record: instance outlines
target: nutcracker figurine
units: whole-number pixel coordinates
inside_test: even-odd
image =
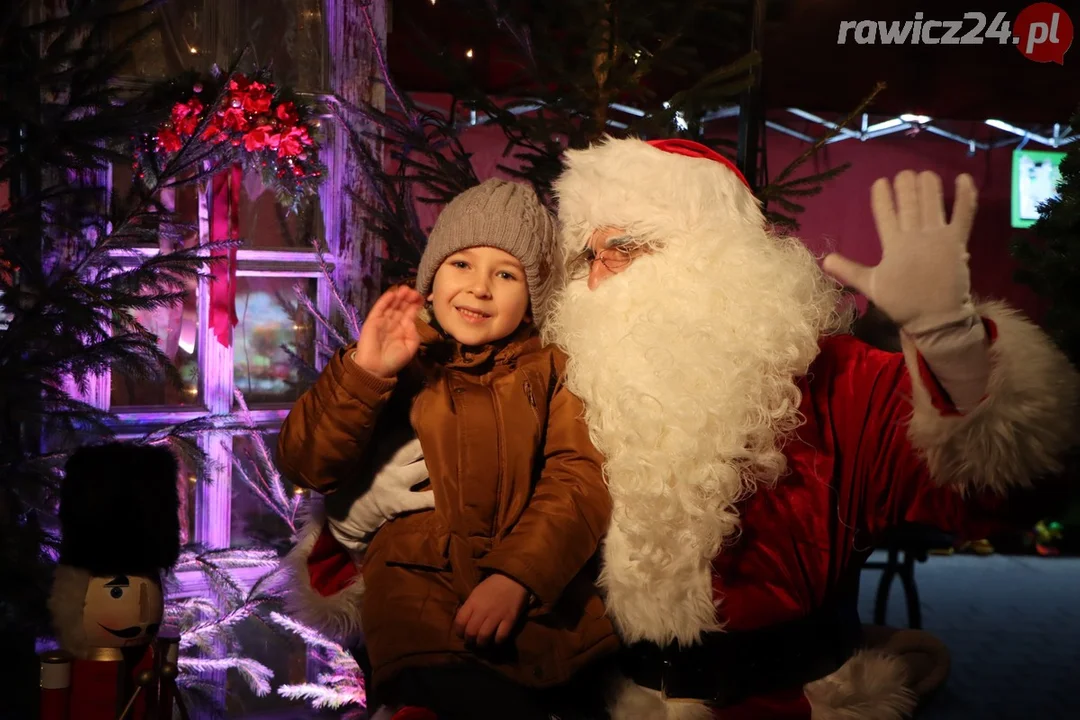
[[[124,443],[115,443],[76,450],[66,465],[60,500],[61,545],[49,606],[61,650],[41,656],[41,720],[171,720],[176,670],[176,638],[156,638],[164,613],[162,574],[176,564],[180,548],[176,459],[168,449]]]

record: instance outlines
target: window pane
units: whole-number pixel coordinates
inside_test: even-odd
[[[180,504],[179,512],[181,527],[181,544],[184,545],[195,541],[195,514],[197,479],[196,469],[191,462],[181,455],[177,455],[181,474],[178,480],[178,492]]]
[[[160,4],[151,12],[141,12],[121,17],[110,25],[111,43],[117,48],[139,30],[153,23],[154,28],[142,36],[131,48],[132,54],[118,70],[120,75],[148,79],[172,78],[191,68],[203,69],[210,59],[205,47],[206,14],[203,10],[204,0],[172,0]],[[133,0],[126,5],[133,7],[142,4],[141,0]]]
[[[299,282],[310,298],[315,299],[317,286],[316,279],[281,277],[251,277],[237,276],[236,310],[239,321],[235,329],[234,374],[236,388],[243,393],[248,405],[291,403],[300,396],[300,372],[289,352],[313,365],[315,335],[313,323],[306,311],[299,310],[294,286]]]
[[[291,248],[308,251],[312,250],[312,239],[323,239],[323,229],[318,196],[310,198],[297,213],[288,213],[278,201],[275,192],[265,188],[259,175],[253,172],[249,172],[244,175],[239,217],[239,236],[247,241],[245,247],[264,248]]]
[[[188,227],[180,244],[184,247],[195,247],[198,243],[198,214],[199,210],[198,187],[196,183],[189,183],[175,187],[163,189],[159,197],[164,206],[175,211],[177,220]],[[131,195],[134,170],[128,165],[114,164],[111,171],[112,185],[112,198],[114,215],[121,215],[132,208],[139,199]],[[166,252],[174,250],[171,241],[158,244],[159,249]]]
[[[291,517],[291,510],[280,506],[271,485],[277,475],[274,465],[276,455],[277,433],[266,432],[260,435],[263,447],[250,435],[236,435],[233,440],[234,465],[232,474],[231,547],[273,547],[284,553],[289,549],[292,530],[289,523],[269,505],[268,501],[277,503],[286,516]],[[281,477],[282,487],[287,501],[292,503],[300,490]],[[271,464],[267,464],[263,457],[263,449],[270,456]],[[252,484],[259,488],[265,499],[253,488]]]
[[[166,379],[157,382],[131,378],[114,369],[112,373],[111,390],[111,404],[113,408],[128,407],[200,407],[200,392],[198,379],[197,334],[197,296],[193,279],[181,306],[138,311],[134,316],[146,329],[157,336],[159,348],[169,357],[180,372],[182,383],[180,389]]]
[[[262,0],[258,2],[236,3],[237,30],[236,47],[250,43],[255,59],[259,64],[272,66],[277,84],[307,91],[318,91],[326,89],[324,56],[326,51],[326,34],[321,0]]]

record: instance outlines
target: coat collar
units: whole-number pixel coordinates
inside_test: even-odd
[[[439,364],[449,368],[478,372],[490,370],[493,366],[509,364],[521,354],[539,348],[540,340],[534,324],[523,325],[508,337],[497,342],[479,346],[466,346],[444,334],[425,319],[425,314],[417,318],[416,325],[421,341],[419,355],[425,361]]]

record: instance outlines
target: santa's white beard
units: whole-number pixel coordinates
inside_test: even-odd
[[[710,566],[725,540],[738,530],[737,502],[761,484],[774,483],[786,469],[781,440],[799,425],[800,393],[795,382],[817,354],[821,335],[839,327],[837,286],[823,276],[811,254],[799,242],[760,235],[739,242],[672,245],[636,259],[630,267],[589,291],[584,280],[571,283],[555,302],[544,333],[568,352],[567,386],[584,401],[593,442],[606,457],[606,475],[615,506],[606,546],[601,580],[610,613],[626,641],[692,642],[704,631],[717,629]]]

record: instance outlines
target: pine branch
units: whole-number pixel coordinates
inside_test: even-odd
[[[361,324],[355,307],[350,304],[346,303],[339,289],[333,281],[332,274],[321,249],[316,240],[314,244],[320,269],[324,280],[330,288],[332,296],[337,306],[339,311],[346,320],[350,335],[350,340],[354,342],[359,338]],[[302,289],[297,285],[298,296],[303,297]],[[320,318],[326,327],[330,327],[324,319]],[[332,333],[340,339],[340,334]],[[317,318],[319,313],[313,313]],[[341,344],[346,344],[342,339]]]
[[[181,657],[178,661],[178,667],[185,672],[202,674],[219,671],[235,670],[257,696],[262,697],[270,693],[270,681],[273,677],[273,671],[262,664],[249,658],[238,657],[220,658],[203,658]]]
[[[260,457],[255,469],[265,471],[265,476],[260,472],[257,477],[261,487],[257,488],[254,483],[248,482],[251,487],[260,491],[265,490],[268,495],[267,502],[289,525],[291,532],[297,531],[292,520],[287,513],[290,503],[287,497],[283,481],[272,460],[261,433],[254,433],[250,436]],[[254,426],[255,424],[245,399],[241,391],[234,389],[234,396],[239,407],[238,413],[248,426]]]
[[[273,623],[298,636],[311,648],[325,651],[335,656],[347,656],[338,644],[328,639],[317,631],[281,613],[272,612],[269,616]]]
[[[774,184],[781,184],[796,170],[811,158],[832,139],[842,133],[857,117],[863,113],[876,96],[886,88],[886,83],[878,82],[870,93],[842,120],[820,137],[816,141],[779,173]]]
[[[366,701],[366,694],[350,691],[344,691],[311,683],[305,683],[296,685],[286,684],[278,688],[278,694],[287,699],[308,701],[315,709],[342,709],[352,705],[359,705],[363,707]]]

